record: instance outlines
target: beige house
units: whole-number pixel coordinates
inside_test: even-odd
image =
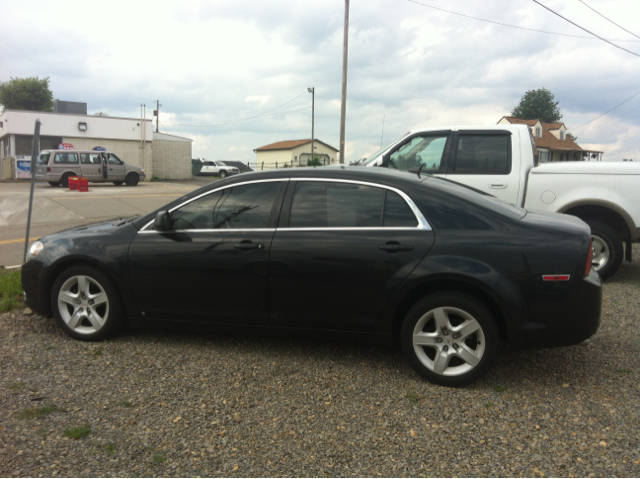
[[[567,131],[566,126],[562,123],[543,123],[539,119],[525,120],[512,117],[504,116],[497,124],[524,124],[528,126],[531,132],[535,142],[537,152],[536,153],[539,162],[580,161],[602,161],[602,156],[603,152],[599,151],[584,150],[577,143],[567,136]]]
[[[281,141],[263,146],[253,150],[256,154],[257,165],[258,169],[267,168],[274,168],[306,166],[309,159],[311,159],[311,153],[312,139],[305,139],[303,140],[295,140]],[[336,163],[337,153],[340,151],[316,138],[313,142],[314,152],[314,157],[318,158],[323,165],[327,165]]]

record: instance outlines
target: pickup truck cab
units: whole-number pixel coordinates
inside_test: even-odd
[[[220,160],[213,161],[209,160],[203,160],[203,165],[200,171],[200,175],[215,175],[220,177],[221,180],[231,175],[238,174],[240,169],[229,165]]]
[[[616,272],[624,258],[631,262],[631,243],[640,241],[640,164],[605,162],[571,162],[535,164],[535,143],[526,125],[502,125],[424,128],[411,131],[382,149],[363,162],[364,166],[378,166],[443,177],[463,184],[492,195],[506,202],[534,211],[566,213],[580,218],[592,228],[593,266],[604,279]]]

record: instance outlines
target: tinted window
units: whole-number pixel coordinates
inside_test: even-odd
[[[448,135],[430,136],[415,136],[390,155],[389,167],[406,171],[419,169],[424,164],[422,171],[427,172],[434,172],[440,169],[441,162]]]
[[[81,153],[80,155],[82,164],[94,164],[98,165],[101,164],[101,160],[100,155],[99,153]]]
[[[123,163],[118,157],[112,154],[109,154],[108,156],[108,160],[109,164],[114,165],[122,165]]]
[[[384,217],[384,227],[414,227],[418,226],[418,222],[413,212],[405,200],[398,194],[392,191],[387,191],[386,195]]]
[[[54,164],[77,164],[78,162],[78,155],[75,153],[56,153],[54,159]]]
[[[381,216],[385,190],[381,188],[345,183],[321,182],[298,182],[294,192],[289,223],[289,227],[381,227]]]
[[[456,158],[453,167],[453,173],[458,174],[507,174],[511,171],[510,158],[510,135],[483,135],[461,134],[458,140]]]
[[[172,213],[171,218],[171,229],[243,229],[266,228],[267,226],[273,204],[280,182],[268,182],[266,183],[256,183],[228,188],[215,192],[191,202]]]

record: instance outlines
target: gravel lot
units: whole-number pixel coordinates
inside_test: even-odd
[[[0,476],[424,476],[640,476],[640,248],[634,248],[634,264],[626,264],[604,287],[603,325],[588,345],[549,350],[503,353],[486,378],[464,389],[448,389],[425,382],[413,373],[398,350],[361,344],[133,330],[109,342],[93,344],[78,342],[63,335],[50,320],[13,311],[0,317]],[[80,426],[91,432],[78,440],[65,436]]]

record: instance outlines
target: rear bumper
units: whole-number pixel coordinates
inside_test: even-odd
[[[531,305],[527,315],[527,320],[516,330],[509,331],[508,345],[509,349],[527,349],[568,346],[577,344],[594,335],[597,331],[601,322],[602,296],[602,281],[596,272],[592,270],[589,276],[576,280],[574,284],[566,285],[558,284],[556,294],[549,294],[544,298],[539,298],[535,303]]]

